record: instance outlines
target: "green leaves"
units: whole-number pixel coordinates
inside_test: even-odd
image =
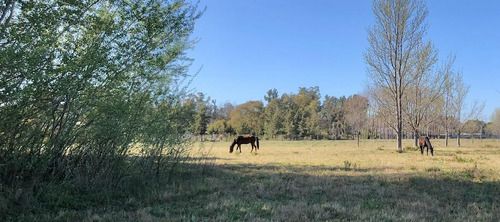
[[[163,163],[157,159],[177,148],[184,143],[182,136],[188,129],[192,114],[191,107],[182,105],[183,87],[179,81],[187,77],[191,59],[185,57],[184,52],[196,43],[189,38],[195,22],[202,14],[195,5],[181,0],[170,2],[151,0],[97,1],[93,0],[73,1],[51,1],[26,1],[2,3],[0,7],[0,88],[0,159],[6,163],[0,170],[0,177],[5,186],[14,186],[18,183],[66,178],[74,178],[76,173],[85,178],[87,185],[97,185],[98,178],[105,182],[116,183],[129,167],[122,167],[124,155],[139,141],[145,146],[159,151],[149,153],[155,156],[151,165],[143,164],[144,168],[133,172],[138,173]],[[27,181],[21,181],[12,175],[19,175]],[[159,170],[165,167],[156,167],[156,176]]]

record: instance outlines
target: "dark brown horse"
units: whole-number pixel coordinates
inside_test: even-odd
[[[420,136],[422,137],[419,137],[418,143],[421,150],[421,154],[423,155],[424,150],[423,152],[424,147],[427,147],[427,156],[429,152],[429,148],[431,150],[431,154],[433,157],[433,151],[434,149],[430,142],[429,138],[425,136]]]
[[[252,148],[251,153],[255,147],[255,149],[257,151],[259,148],[259,141],[258,137],[254,136],[239,136],[235,138],[233,142],[230,146],[230,151],[228,152],[232,153],[235,145],[237,144],[238,145],[236,149],[237,150],[239,149],[241,154],[241,144],[246,144],[251,143]],[[255,146],[255,142],[256,142],[256,146]]]

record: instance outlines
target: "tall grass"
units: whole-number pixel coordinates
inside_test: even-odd
[[[80,220],[109,221],[154,221],[158,220],[177,221],[331,221],[363,220],[420,221],[499,221],[500,213],[498,194],[500,190],[500,152],[491,148],[483,148],[481,144],[463,144],[461,148],[439,146],[442,141],[432,140],[436,150],[435,156],[420,155],[420,150],[398,153],[393,141],[362,141],[358,149],[356,141],[267,141],[263,140],[257,155],[250,153],[250,146],[242,145],[242,153],[229,153],[229,143],[213,143],[195,144],[189,156],[202,158],[185,158],[173,172],[177,178],[155,189],[139,187],[136,192],[125,192],[118,189],[103,202],[98,193],[80,193],[76,202],[72,193],[57,194],[60,205],[45,206],[39,211],[23,212],[15,219],[28,220],[50,220],[56,219],[65,221]],[[483,141],[489,144],[498,144],[494,141]],[[403,142],[410,144],[411,140]]]

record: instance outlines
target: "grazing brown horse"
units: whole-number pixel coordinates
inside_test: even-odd
[[[238,145],[236,149],[238,150],[239,149],[241,154],[241,144],[246,144],[251,143],[252,148],[251,153],[255,147],[255,149],[257,151],[259,148],[259,141],[258,137],[252,136],[239,136],[235,138],[233,142],[230,146],[230,151],[228,152],[232,153],[235,145],[237,144]],[[255,146],[255,142],[256,142],[256,146]]]
[[[427,147],[427,156],[429,152],[429,148],[431,150],[431,154],[433,157],[433,151],[434,149],[430,142],[429,138],[425,136],[420,136],[422,137],[419,137],[418,143],[421,150],[421,154],[423,155],[423,148],[426,147]]]

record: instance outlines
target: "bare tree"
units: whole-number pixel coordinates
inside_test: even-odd
[[[432,44],[429,41],[428,43],[419,47],[416,57],[417,61],[415,70],[412,74],[410,80],[412,84],[408,88],[409,93],[405,94],[404,101],[406,105],[404,111],[406,123],[408,123],[409,128],[414,136],[414,146],[417,146],[418,137],[422,128],[425,127],[439,118],[439,115],[433,115],[433,113],[436,102],[440,97],[442,93],[441,87],[442,87],[444,78],[437,72],[433,72],[432,68],[437,60],[437,53]]]
[[[345,113],[345,117],[347,122],[351,127],[354,133],[357,138],[357,143],[359,148],[359,138],[361,130],[364,126],[367,120],[368,99],[366,97],[355,94],[355,95],[351,96],[346,100],[344,105]]]
[[[463,130],[466,125],[465,122],[473,119],[477,119],[482,112],[484,108],[485,104],[484,102],[480,103],[477,100],[472,103],[470,107],[467,105],[466,98],[470,88],[470,85],[466,85],[463,81],[463,75],[461,70],[460,72],[456,72],[455,81],[453,89],[454,98],[452,102],[454,110],[453,115],[454,119],[456,120],[454,126],[453,126],[457,135],[457,144],[459,148],[461,145],[461,134]]]
[[[453,111],[454,113],[453,102],[454,94],[452,89],[453,89],[455,81],[454,77],[455,77],[453,69],[454,64],[456,57],[455,55],[449,55],[447,61],[440,71],[439,70],[440,75],[444,76],[444,82],[442,90],[442,115],[441,120],[445,133],[445,146],[448,147],[450,132],[452,127],[453,119]]]
[[[492,133],[496,133],[497,135],[497,139],[500,139],[500,108],[496,108],[494,112],[490,118],[491,122],[491,127],[489,127],[491,132]]]
[[[374,0],[372,9],[375,16],[375,25],[368,32],[369,49],[364,54],[365,60],[368,65],[367,71],[370,81],[368,90],[372,96],[382,93],[384,97],[375,99],[375,101],[380,102],[377,107],[382,107],[388,111],[390,115],[396,116],[394,121],[388,121],[388,123],[395,131],[397,135],[397,143],[398,151],[402,153],[403,110],[403,98],[408,92],[408,85],[411,84],[410,78],[416,67],[418,50],[427,29],[425,22],[428,12],[427,8],[422,0]]]
[[[484,124],[484,122],[477,119],[473,120],[467,120],[464,124],[463,132],[470,134],[472,143],[474,143],[474,139],[476,133],[479,137],[482,141],[482,135],[484,131],[485,122]]]

